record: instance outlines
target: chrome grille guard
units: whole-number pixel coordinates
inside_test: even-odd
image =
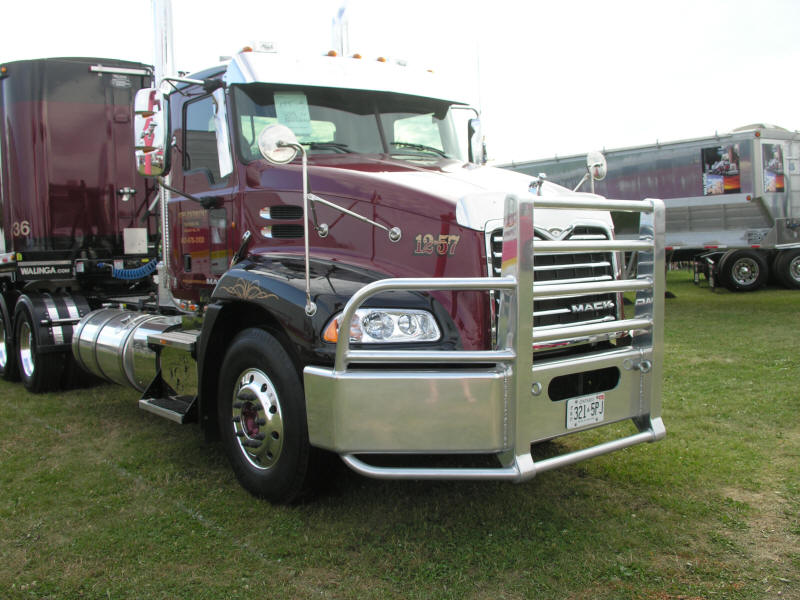
[[[367,477],[425,479],[503,479],[522,481],[541,472],[633,445],[662,439],[666,433],[660,416],[663,351],[663,308],[665,288],[664,205],[660,200],[624,201],[596,199],[578,200],[528,195],[506,197],[501,277],[470,278],[383,279],[363,287],[347,302],[339,329],[348,332],[356,310],[369,297],[391,290],[494,290],[501,294],[496,349],[482,351],[352,350],[347,335],[338,340],[334,368],[306,367],[305,375],[309,436],[312,444],[338,452],[350,467]],[[533,239],[535,208],[640,212],[639,240],[596,240],[542,241]],[[633,279],[541,285],[534,283],[534,257],[537,253],[638,252],[638,272]],[[600,293],[636,293],[634,318],[535,331],[531,307],[534,299]],[[604,393],[607,417],[603,422],[567,429],[565,399],[551,400],[545,392],[554,379],[597,369],[618,369],[619,384]],[[534,462],[530,452],[532,443],[630,418],[637,427],[638,433],[602,444]],[[371,466],[356,455],[375,453],[457,454],[480,453],[497,455],[502,466],[496,468],[414,468]],[[533,344],[551,340],[615,332],[631,335],[631,345],[611,347],[575,357],[534,359]],[[419,365],[419,369],[392,369],[398,363]],[[368,369],[351,368],[369,363],[383,365]],[[456,371],[442,365],[460,366]]]

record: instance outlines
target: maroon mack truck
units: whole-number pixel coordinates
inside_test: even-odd
[[[36,393],[81,385],[91,376],[139,389],[141,408],[178,423],[198,422],[207,438],[220,438],[239,482],[253,494],[287,503],[311,490],[330,456],[338,455],[355,471],[372,477],[527,480],[540,472],[662,437],[661,392],[664,281],[663,206],[659,200],[617,201],[570,191],[537,178],[483,166],[480,127],[473,109],[439,89],[433,75],[383,62],[334,57],[298,60],[267,53],[241,52],[224,65],[187,77],[155,77],[147,64],[91,58],[57,58],[7,63],[0,68],[2,235],[0,241],[0,374]],[[630,434],[535,462],[531,444],[622,421],[632,423]],[[630,211],[639,221],[638,237],[615,241],[610,210]],[[638,274],[625,279],[624,253],[638,256]],[[623,312],[623,293],[636,300],[627,316]]]

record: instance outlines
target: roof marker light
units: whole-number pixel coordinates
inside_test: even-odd
[[[338,55],[338,53],[334,50],[329,50],[326,55],[326,56],[331,57],[337,57]]]
[[[356,53],[352,55],[352,58],[357,59],[362,59],[362,55],[358,53]]]

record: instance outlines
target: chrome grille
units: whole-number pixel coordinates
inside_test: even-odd
[[[534,279],[539,285],[607,281],[614,279],[615,267],[612,253],[593,252],[589,253],[561,254],[536,253],[534,260]],[[534,328],[556,327],[573,324],[586,324],[617,319],[617,294],[592,294],[583,296],[559,297],[535,301],[533,306]],[[495,229],[487,234],[487,248],[490,258],[490,275],[500,277],[502,256],[502,229]],[[578,226],[568,230],[555,239],[570,240],[604,240],[610,238],[608,232],[601,227],[587,226]],[[553,236],[543,231],[536,231],[535,240],[553,240]]]

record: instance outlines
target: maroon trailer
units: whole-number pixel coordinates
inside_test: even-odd
[[[133,97],[138,90],[151,84],[152,68],[128,61],[89,58],[54,58],[7,63],[0,68],[0,100],[3,118],[0,124],[1,189],[3,234],[0,241],[3,294],[0,298],[0,372],[6,380],[21,376],[30,390],[39,391],[59,387],[77,374],[71,359],[71,323],[89,312],[90,305],[113,297],[141,296],[150,284],[144,279],[125,279],[155,260],[157,221],[147,215],[148,195],[151,200],[155,187],[138,174],[130,153],[133,142]]]

